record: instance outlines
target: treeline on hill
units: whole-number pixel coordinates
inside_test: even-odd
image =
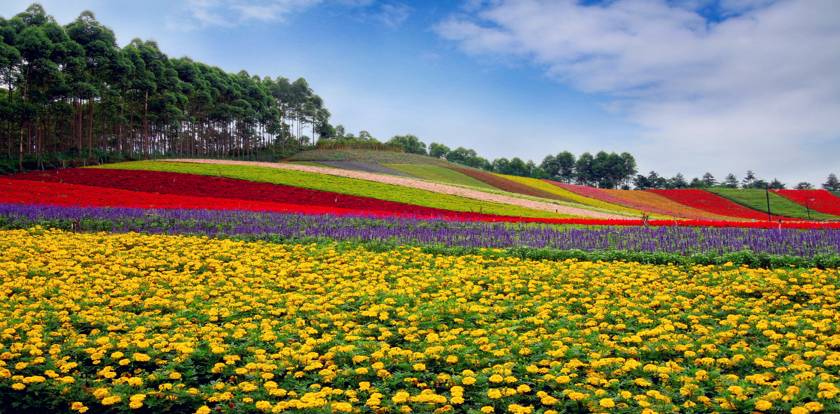
[[[328,122],[330,113],[303,78],[292,81],[285,78],[258,77],[243,71],[236,74],[186,58],[170,58],[160,51],[155,42],[135,39],[123,48],[117,46],[114,33],[95,19],[93,13],[85,12],[67,26],[61,26],[36,3],[8,20],[0,17],[0,81],[5,92],[0,100],[0,172],[25,168],[44,168],[164,155],[259,158],[277,158],[292,153],[332,128]]]
[[[785,189],[786,185],[777,179],[769,181],[758,178],[753,170],[748,170],[741,181],[732,173],[728,174],[723,181],[718,181],[711,173],[707,172],[700,178],[695,177],[691,181],[687,181],[683,175],[679,173],[670,178],[661,177],[654,171],[649,172],[647,176],[640,174],[633,178],[633,184],[636,189],[669,189],[692,188],[710,188],[777,189]],[[840,181],[835,174],[831,172],[825,182],[821,185],[823,189],[835,192],[840,191]],[[814,185],[808,182],[799,182],[793,189],[804,190],[815,189]]]

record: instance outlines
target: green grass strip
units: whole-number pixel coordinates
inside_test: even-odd
[[[435,165],[413,164],[382,164],[386,167],[406,173],[412,176],[430,181],[451,184],[466,186],[482,189],[495,189],[495,188],[483,182],[451,169]]]
[[[215,176],[278,184],[373,198],[422,206],[456,211],[527,217],[563,217],[557,214],[510,205],[483,201],[407,187],[331,175],[254,166],[168,162],[158,161],[138,161],[102,165],[97,168],[160,171]]]
[[[765,190],[759,189],[740,189],[718,188],[711,188],[707,190],[749,208],[767,213],[767,198]],[[777,194],[769,192],[771,214],[794,218],[808,219],[808,212],[805,206],[800,205],[792,201]],[[838,216],[822,213],[811,210],[810,217],[817,220],[838,220]]]

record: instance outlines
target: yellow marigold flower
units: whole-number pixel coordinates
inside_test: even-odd
[[[142,401],[130,401],[129,403],[129,407],[132,409],[138,409],[144,406]]]
[[[345,402],[335,402],[331,404],[331,408],[333,411],[342,412],[352,412],[353,407],[351,403]]]
[[[494,388],[490,388],[487,392],[488,397],[492,399],[498,399],[502,397],[502,392],[498,389]]]
[[[612,399],[608,398],[604,398],[600,400],[599,401],[599,405],[602,407],[607,408],[611,408],[615,407],[615,403]]]
[[[426,365],[422,363],[417,363],[412,366],[412,368],[416,371],[425,371],[426,369]]]
[[[484,406],[480,408],[480,411],[485,414],[489,414],[494,413],[495,409],[491,406]]]
[[[409,393],[405,391],[398,391],[392,398],[392,402],[396,403],[397,404],[401,404],[407,402],[410,397]]]
[[[132,356],[135,361],[142,362],[147,362],[151,360],[150,356],[146,354],[142,353],[134,353]]]
[[[108,396],[101,400],[101,404],[106,406],[115,404],[121,401],[123,399],[119,396]]]
[[[26,385],[22,383],[15,383],[13,384],[12,385],[12,389],[20,391],[20,390],[24,390],[26,387]]]
[[[84,413],[88,411],[88,407],[85,406],[82,402],[76,401],[71,403],[71,410],[75,411],[79,413]]]
[[[272,405],[270,402],[263,400],[255,402],[255,408],[261,411],[268,411],[272,409]]]
[[[211,409],[208,406],[204,405],[203,405],[196,410],[195,414],[209,414],[211,413]]]
[[[765,411],[771,408],[772,408],[772,404],[770,401],[764,400],[760,400],[756,401],[755,406],[756,409],[761,411]]]
[[[454,364],[458,362],[458,357],[454,355],[450,355],[446,357],[445,361],[450,364]]]
[[[498,374],[495,374],[491,376],[487,379],[492,383],[501,383],[503,380],[504,382],[504,377]]]
[[[476,378],[474,377],[464,377],[461,382],[465,385],[472,385],[476,383]]]
[[[804,404],[805,408],[809,410],[809,412],[819,412],[823,410],[824,408],[823,404],[820,403],[815,401],[814,401]]]

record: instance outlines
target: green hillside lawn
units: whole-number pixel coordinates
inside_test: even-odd
[[[765,190],[757,189],[735,189],[713,188],[707,190],[724,197],[744,206],[763,212],[767,212],[767,204]],[[792,201],[771,192],[770,195],[770,209],[772,214],[795,218],[808,219],[808,214],[806,208]],[[811,209],[811,218],[819,220],[836,220],[840,217],[823,213],[816,212]]]
[[[217,176],[260,182],[265,182],[373,198],[448,210],[514,216],[555,218],[564,216],[558,214],[498,203],[487,202],[444,194],[440,194],[418,189],[330,175],[263,167],[211,164],[164,162],[158,161],[138,161],[102,165],[96,168],[161,171]]]
[[[426,164],[382,164],[386,167],[409,174],[414,177],[436,182],[460,185],[484,189],[495,189],[494,187],[454,170],[441,166]]]
[[[297,153],[284,161],[349,161],[388,164],[425,164],[445,166],[449,162],[444,160],[417,154],[386,151],[355,149],[337,150],[327,149],[317,149]]]

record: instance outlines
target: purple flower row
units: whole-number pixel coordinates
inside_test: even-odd
[[[592,227],[515,223],[461,222],[399,218],[384,218],[249,212],[235,211],[70,207],[6,204],[0,204],[0,228],[19,228],[40,225],[86,231],[139,232],[159,234],[195,234],[213,236],[238,236],[292,240],[306,240],[322,238],[344,241],[379,241],[403,244],[506,248],[515,247],[548,248],[564,250],[655,252],[689,254],[704,253],[723,254],[747,250],[757,253],[809,257],[820,254],[840,254],[840,229],[811,230],[677,227],[654,227],[602,226]]]

